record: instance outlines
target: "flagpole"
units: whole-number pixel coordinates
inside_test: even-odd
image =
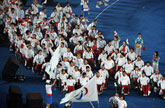
[[[91,104],[92,108],[95,108],[91,101],[89,103]]]
[[[98,105],[98,108],[99,108],[99,101],[97,101]]]

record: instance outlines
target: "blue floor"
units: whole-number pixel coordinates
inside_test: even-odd
[[[97,29],[102,31],[105,38],[107,40],[113,39],[113,31],[116,30],[120,36],[123,41],[129,38],[130,47],[134,47],[134,41],[137,37],[137,33],[142,32],[142,37],[144,41],[144,46],[146,47],[146,51],[142,52],[142,57],[144,61],[151,61],[154,51],[158,51],[160,58],[160,72],[165,75],[165,41],[164,37],[165,31],[165,0],[120,0],[115,4],[111,7],[104,11],[98,18]],[[16,85],[20,87],[22,91],[23,95],[23,100],[26,104],[26,93],[31,93],[38,92],[42,94],[44,101],[45,105],[45,99],[46,95],[45,93],[44,82],[41,81],[41,76],[36,75],[29,70],[27,70],[21,65],[17,73],[24,73],[26,77],[26,81],[22,83],[8,83],[2,80],[1,73],[0,76],[0,108],[6,108],[6,94],[8,93],[8,89],[9,85]],[[158,95],[153,93],[150,97],[144,97],[138,96],[137,92],[133,90],[130,95],[125,98],[128,104],[128,108],[164,108],[165,104],[165,101],[161,99]],[[104,91],[102,95],[99,98],[100,104],[100,108],[108,108],[108,99],[114,94],[115,90],[111,81],[109,84],[109,89]],[[0,46],[0,72],[1,72],[9,56],[15,56],[8,51],[8,46]],[[63,108],[64,105],[59,105],[60,101],[64,96],[61,91],[57,89],[57,90],[53,92],[53,104],[50,108]],[[97,0],[93,0],[90,4],[90,12],[89,21],[93,21],[95,18],[105,7],[103,6],[99,9],[94,8]],[[73,12],[79,15],[81,8],[79,5],[80,0],[55,0],[62,2],[69,1],[74,5]],[[75,108],[91,108],[91,105],[88,103],[74,103]],[[48,16],[54,7],[46,6],[48,9]],[[28,0],[27,5],[31,4],[33,0]],[[97,103],[93,102],[94,106],[97,107]],[[110,4],[116,0],[110,0]]]

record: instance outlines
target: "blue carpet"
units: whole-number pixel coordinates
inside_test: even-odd
[[[130,47],[134,47],[134,41],[137,37],[137,33],[142,32],[142,37],[144,41],[144,46],[146,47],[146,51],[142,52],[142,57],[144,61],[151,61],[154,51],[158,51],[160,58],[160,72],[165,75],[165,57],[164,59],[165,51],[165,41],[164,36],[165,32],[165,0],[121,0],[115,4],[102,13],[98,18],[97,29],[102,31],[103,35],[104,35],[106,40],[113,39],[113,31],[116,30],[120,36],[123,42],[128,38],[130,43]],[[17,73],[24,73],[26,77],[26,81],[22,83],[16,83],[14,82],[10,83],[3,81],[0,73],[0,108],[6,108],[6,94],[8,93],[8,89],[9,85],[16,85],[20,87],[23,93],[23,102],[26,103],[26,93],[33,93],[38,92],[42,94],[44,101],[44,105],[45,103],[46,95],[44,86],[44,82],[41,81],[41,76],[36,75],[31,71],[26,69],[21,65]],[[142,97],[138,95],[136,91],[132,90],[129,96],[125,97],[128,104],[128,108],[164,108],[165,104],[165,101],[160,98],[157,94],[152,93],[150,97]],[[100,104],[100,108],[108,108],[108,99],[114,94],[115,90],[113,86],[113,82],[109,82],[109,89],[104,91],[102,95],[99,98]],[[0,46],[0,72],[1,72],[9,56],[14,56],[14,54],[10,53],[7,46]],[[63,108],[64,105],[59,104],[60,100],[64,97],[64,94],[58,89],[53,92],[53,104],[50,108]],[[93,0],[90,4],[91,9],[90,10],[89,22],[94,21],[95,17],[106,7],[101,6],[100,10],[95,8],[96,2],[98,0]],[[70,1],[73,6],[73,12],[79,15],[81,8],[79,5],[80,0],[56,0],[64,4],[66,1]],[[91,108],[90,103],[74,103],[75,108]],[[49,16],[53,9],[53,6],[44,6],[49,9],[47,12]],[[32,0],[28,0],[26,7],[32,3]],[[97,103],[93,102],[94,106],[97,107]],[[116,0],[110,0],[110,4]]]

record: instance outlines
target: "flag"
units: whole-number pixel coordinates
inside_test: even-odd
[[[60,53],[59,55],[60,46],[61,45],[59,45],[56,50],[53,54],[50,60],[50,62],[48,66],[47,66],[45,70],[50,76],[50,78],[54,78],[54,74],[53,69],[54,71],[59,61]]]
[[[42,3],[44,4],[47,4],[47,0],[46,0]]]
[[[76,102],[85,102],[94,101],[98,101],[98,96],[97,87],[96,80],[96,76],[95,76],[90,80],[89,81],[85,86],[84,86],[79,89],[76,90],[70,93],[65,95],[65,97],[61,100],[60,104],[62,104],[69,101]]]

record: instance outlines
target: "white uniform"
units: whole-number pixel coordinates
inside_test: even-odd
[[[85,51],[84,50],[83,57],[83,58],[90,59],[94,58],[92,51],[89,52]]]
[[[63,59],[65,57],[69,59],[69,61],[71,61],[73,57],[73,56],[72,52],[67,52],[69,51],[65,52],[63,55]]]
[[[124,68],[126,73],[131,73],[133,71],[134,67],[134,65],[132,63],[128,64],[128,63],[124,65],[123,68]]]
[[[65,6],[63,10],[64,14],[65,12],[66,18],[70,18],[72,12],[72,8],[69,6],[70,7],[66,6]]]
[[[97,48],[104,48],[105,44],[106,46],[106,41],[104,40],[97,40]]]
[[[34,56],[34,52],[31,48],[30,51],[28,48],[25,53],[25,57],[28,58],[33,58]]]
[[[80,80],[81,87],[82,86],[86,85],[89,80],[90,79],[86,77],[84,78],[82,77],[78,80]]]
[[[108,70],[114,67],[115,65],[113,60],[108,61],[110,60],[105,60],[107,61],[103,61],[101,64],[101,66],[104,65],[106,70],[107,68]]]
[[[117,41],[113,40],[111,43],[113,47],[114,46],[115,49],[119,48],[119,46],[120,40],[115,40]]]
[[[86,75],[89,79],[93,77],[93,72],[91,71],[87,72],[86,71]]]
[[[129,52],[129,48],[126,44],[125,49],[124,48],[123,44],[121,47],[120,45],[119,51],[125,53],[123,54],[127,54]]]
[[[49,35],[51,40],[55,40],[57,37],[57,33],[55,32],[50,32]]]
[[[86,68],[87,66],[91,68],[91,67],[88,63],[87,65],[83,64],[82,63],[81,68],[82,72],[86,72]]]
[[[152,81],[157,83],[161,80],[162,76],[161,74],[155,74],[155,73],[151,75],[150,79],[154,80]]]
[[[42,64],[45,62],[45,57],[42,55],[37,54],[34,58],[33,61],[33,63]]]
[[[141,76],[142,72],[140,71],[135,71],[135,70],[131,72],[130,77],[131,78],[139,78]]]
[[[82,33],[81,29],[73,29],[73,34],[77,33],[79,37]]]
[[[74,36],[70,38],[69,41],[74,44],[78,44],[79,38]]]
[[[152,66],[147,67],[149,66],[144,66],[144,68],[143,66],[141,70],[145,72],[146,76],[150,76],[154,73],[153,68]]]
[[[101,85],[105,83],[105,82],[104,78],[100,76],[101,77],[96,77],[96,83],[99,85]]]
[[[87,29],[87,24],[86,23],[84,24],[81,23],[80,26],[81,31],[86,31]]]
[[[75,55],[77,52],[78,51],[83,50],[83,46],[81,45],[76,45],[76,48],[75,46],[74,51]]]
[[[118,84],[125,85],[129,85],[130,83],[130,79],[126,74],[125,76],[121,75],[123,76],[119,78],[118,83]]]
[[[118,71],[117,73],[116,71],[115,77],[114,75],[115,80],[119,79],[123,76],[122,72]]]
[[[63,56],[65,52],[66,53],[67,52],[67,48],[65,47],[62,48],[61,46],[60,51],[60,55]]]
[[[45,38],[41,41],[41,45],[44,44],[45,44],[46,48],[48,48],[48,46],[50,43],[53,47],[53,44],[51,40],[48,40],[48,42]]]
[[[30,13],[35,14],[36,14],[40,11],[39,10],[38,8],[42,8],[42,6],[38,4],[35,5],[35,4],[30,5],[32,6],[32,12]]]
[[[118,102],[118,108],[126,108],[127,106],[127,102],[124,100],[120,100],[119,98],[115,97],[115,98]]]
[[[52,85],[46,84],[45,86],[46,90],[46,93],[50,95],[52,95]]]
[[[114,49],[114,46],[110,45],[112,46],[106,45],[104,49],[107,53],[108,54],[112,53]]]
[[[62,84],[62,85],[67,81],[68,75],[67,73],[63,74],[61,73],[57,75],[57,78],[61,80]]]
[[[141,69],[144,65],[144,61],[143,60],[139,61],[136,60],[134,63],[136,67],[137,66]]]
[[[62,63],[62,68],[69,71],[70,66],[69,62],[65,61],[62,61],[61,65]]]
[[[114,60],[115,61],[120,57],[120,53],[116,54],[117,53],[113,53],[111,56]]]
[[[66,82],[66,85],[69,86],[73,86],[77,83],[76,82],[73,78],[72,80],[68,79]]]
[[[81,75],[79,71],[74,71],[72,74],[73,77],[76,81],[77,82]]]
[[[98,60],[104,62],[102,61],[106,61],[107,57],[107,56],[106,52],[105,54],[101,53],[98,58]]]
[[[40,12],[40,19],[43,20],[43,18],[47,18],[47,14],[46,14],[42,12]]]
[[[122,58],[120,57],[116,60],[117,66],[123,66],[127,61],[128,60],[124,57]]]
[[[109,79],[109,74],[107,70],[105,68],[104,70],[100,69],[99,72],[101,77],[102,76],[104,79],[105,81],[108,77]]]
[[[165,80],[160,80],[158,83],[158,85],[161,89],[165,89]]]
[[[75,62],[74,60],[75,66],[78,66],[80,69],[83,65],[83,59],[81,57],[80,59],[76,58]]]
[[[130,53],[127,53],[126,57],[130,59],[132,61],[134,61],[137,57],[136,53],[134,51],[133,53],[129,52]]]
[[[148,84],[150,81],[151,80],[147,77],[145,77],[147,76],[143,77],[142,76],[138,78],[137,81],[139,83],[142,85],[148,85]]]

